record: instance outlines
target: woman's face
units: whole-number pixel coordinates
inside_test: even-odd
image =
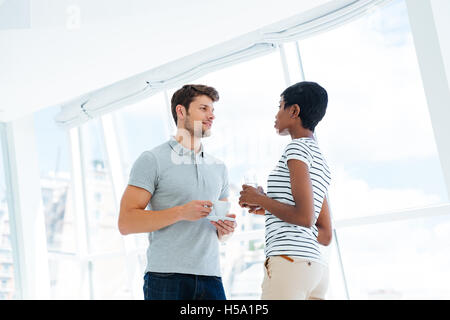
[[[283,97],[281,97],[279,105],[279,109],[277,114],[276,115],[275,125],[274,126],[278,134],[283,136],[288,135],[289,135],[290,114],[289,113],[290,108],[284,109],[285,103]]]

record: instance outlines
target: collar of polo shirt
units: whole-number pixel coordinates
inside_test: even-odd
[[[195,151],[186,148],[179,143],[175,138],[176,137],[172,136],[169,142],[169,144],[174,151],[180,156],[186,155],[190,155]],[[204,157],[203,144],[201,144],[200,149],[198,154],[202,157]]]

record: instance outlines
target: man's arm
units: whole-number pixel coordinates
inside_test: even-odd
[[[211,210],[212,203],[208,201],[195,200],[183,205],[159,211],[145,210],[145,209],[153,194],[142,188],[128,185],[121,199],[120,210],[118,222],[118,227],[121,234],[124,235],[138,233],[145,233],[152,232],[173,224],[179,221],[185,220],[194,221],[207,216]]]
[[[330,213],[327,198],[325,197],[323,202],[321,211],[315,225],[317,226],[318,230],[318,235],[317,239],[319,243],[325,246],[327,246],[331,243],[332,239],[332,226]]]

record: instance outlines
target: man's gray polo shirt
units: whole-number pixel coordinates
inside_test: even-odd
[[[132,167],[128,184],[145,189],[152,194],[148,209],[157,211],[185,204],[193,200],[206,200],[213,201],[229,197],[229,190],[227,169],[223,163],[211,156],[206,154],[201,146],[200,152],[196,153],[183,147],[172,137],[169,141],[149,151],[143,152]],[[220,276],[219,247],[216,229],[206,217],[196,221],[181,221],[156,231],[149,233],[149,246],[147,252],[147,264],[146,271],[170,273],[179,273],[214,276]]]

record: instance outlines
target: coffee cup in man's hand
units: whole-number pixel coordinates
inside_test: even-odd
[[[236,219],[229,217],[226,216],[228,213],[230,209],[231,205],[231,203],[227,201],[223,201],[217,200],[218,201],[213,201],[212,211],[211,212],[207,217],[208,219],[213,221],[222,220],[228,220],[233,221]]]

